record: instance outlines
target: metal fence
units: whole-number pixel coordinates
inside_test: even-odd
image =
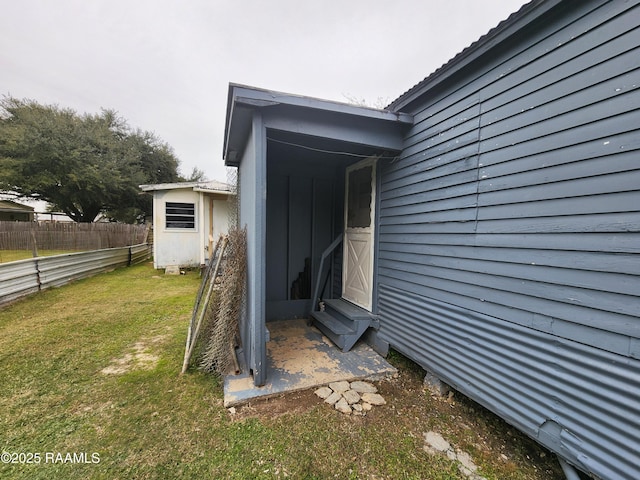
[[[151,257],[151,248],[147,243],[126,247],[114,248],[44,257],[39,257],[0,264],[0,306],[24,296],[50,287],[59,286],[75,280],[91,276],[101,272],[112,270],[118,267],[131,265],[143,262]]]

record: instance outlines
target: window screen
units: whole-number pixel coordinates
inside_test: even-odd
[[[352,171],[349,175],[348,180],[348,198],[347,227],[351,228],[358,227],[369,227],[371,223],[371,211],[372,189],[371,181],[372,177],[372,166],[367,167]]]
[[[195,229],[195,204],[189,203],[167,202],[166,205],[166,228],[191,229]]]

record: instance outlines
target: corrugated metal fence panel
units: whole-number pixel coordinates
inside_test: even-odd
[[[133,265],[144,262],[150,258],[152,253],[152,248],[151,244],[142,244],[129,247],[131,254],[131,259],[130,263]]]
[[[421,107],[410,112],[416,120],[400,159],[384,166],[381,173],[378,286],[380,291],[381,335],[386,335],[392,346],[456,383],[466,393],[532,433],[549,448],[606,479],[640,477],[638,458],[628,453],[631,445],[638,447],[637,423],[620,430],[619,418],[640,418],[639,393],[640,325],[640,77],[640,8],[637,2],[568,2],[482,61],[432,91]],[[410,316],[392,304],[401,294],[412,298],[418,306]],[[453,345],[469,353],[465,363],[456,363],[457,350],[450,359],[437,354]],[[482,376],[471,367],[476,356],[485,369],[505,355],[509,358]],[[513,390],[499,396],[485,382],[508,385]],[[569,433],[577,429],[581,444],[571,451]],[[573,398],[591,399],[595,395],[600,401],[572,407]],[[577,378],[573,366],[595,372]],[[606,365],[613,369],[610,379],[600,370]],[[626,460],[613,453],[617,448],[626,453]],[[558,385],[548,389],[550,375]],[[558,388],[563,381],[572,388]]]
[[[385,320],[380,333],[393,345],[402,345],[404,354],[419,362],[459,390],[474,398],[483,398],[482,403],[526,433],[587,471],[595,472],[603,478],[640,478],[640,362],[593,347],[431,299],[383,285],[380,290],[380,314]]]
[[[111,270],[118,267],[128,265],[129,259],[129,247],[108,249],[46,257],[40,257],[38,263],[39,268],[42,288],[46,288],[65,284],[71,281],[87,277],[103,271]]]
[[[45,288],[61,285],[105,271],[111,270],[118,267],[140,263],[150,258],[151,248],[147,243],[135,246],[116,248],[36,258],[0,264],[0,305]]]
[[[5,263],[0,265],[0,305],[7,303],[28,294],[36,292],[39,290],[38,272],[34,261],[30,259]]]

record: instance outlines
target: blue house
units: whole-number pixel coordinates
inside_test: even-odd
[[[462,393],[480,403],[557,454],[571,479],[575,468],[602,479],[640,478],[640,49],[640,1],[534,0],[392,103],[383,111],[232,84],[229,88],[224,154],[226,165],[239,167],[239,222],[248,229],[247,310],[240,327],[245,359],[256,385],[262,385],[269,374],[265,353],[269,320],[308,317],[344,351],[361,338],[383,354],[392,347]]]

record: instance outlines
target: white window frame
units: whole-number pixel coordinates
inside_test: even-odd
[[[173,202],[165,201],[165,230],[188,231],[197,231],[197,211],[195,202],[179,202],[171,201]],[[170,208],[187,210],[192,208],[192,213],[169,213]],[[178,220],[173,220],[174,225],[170,225],[170,217],[179,217],[185,219],[181,222]],[[191,226],[180,226],[179,223],[191,224]]]

